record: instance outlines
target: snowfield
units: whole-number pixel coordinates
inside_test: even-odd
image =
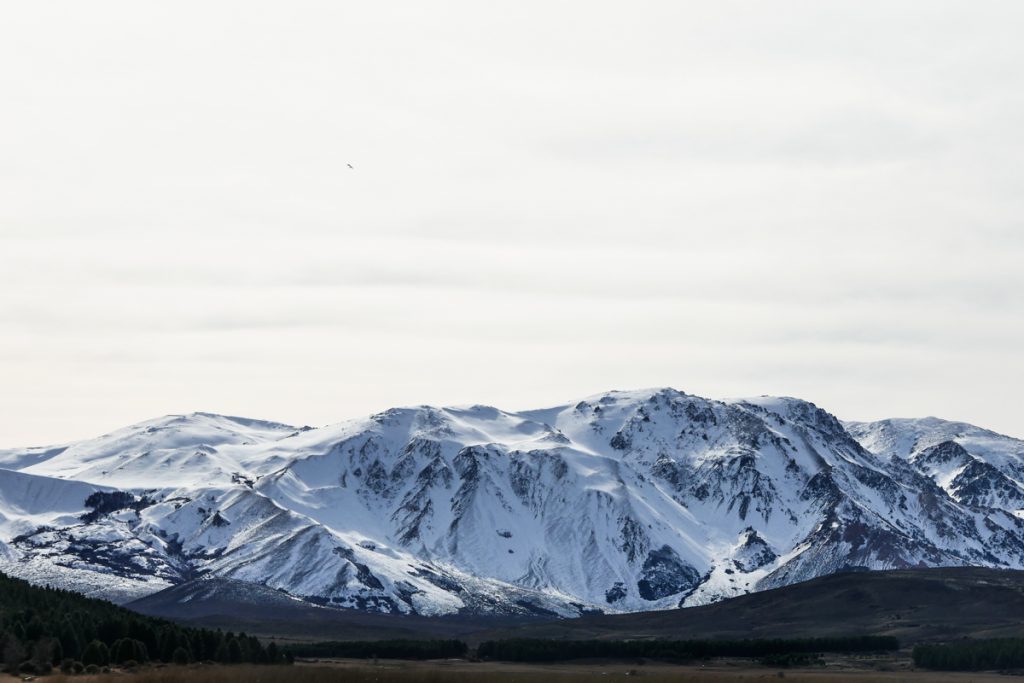
[[[930,418],[846,424],[805,400],[766,397],[721,401],[659,389],[602,394],[550,409],[512,413],[486,406],[401,408],[319,429],[202,413],[157,418],[92,440],[54,447],[0,451],[0,572],[126,602],[202,575],[251,582],[318,605],[397,613],[551,613],[570,616],[589,611],[621,612],[691,606],[840,571],[959,565],[1024,568],[1024,442],[969,425]]]

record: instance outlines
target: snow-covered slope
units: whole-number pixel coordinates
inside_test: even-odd
[[[711,401],[670,389],[606,393],[550,409],[512,413],[486,406],[396,409],[317,430],[199,413],[155,419],[90,441],[55,448],[0,451],[0,535],[0,570],[119,599],[136,597],[200,576],[253,582],[322,605],[404,613],[535,612],[631,611],[693,605],[847,569],[950,565],[1024,567],[1024,450],[1021,442],[970,426],[933,420],[844,423],[810,403],[789,397]]]
[[[884,458],[897,458],[908,461],[918,470],[932,479],[955,500],[972,506],[997,508],[1024,514],[1024,441],[1002,435],[964,423],[930,417],[921,419],[891,419],[868,423],[848,422],[846,428],[864,447]]]
[[[300,429],[282,424],[202,413],[172,415],[143,422],[85,442],[60,447],[0,451],[0,466],[40,475],[85,481],[100,481],[108,485],[129,488],[147,488],[206,483],[230,483],[246,476],[260,465],[273,468],[274,462],[251,462],[246,458],[262,456],[253,447],[300,433]]]

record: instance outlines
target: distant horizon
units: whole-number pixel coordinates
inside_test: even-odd
[[[935,419],[945,422],[966,424],[1018,440],[1023,438],[982,423],[956,417],[930,414],[914,415],[890,415],[868,419],[850,418],[808,397],[778,394],[753,394],[722,396],[711,396],[664,385],[642,387],[630,389],[616,389],[581,395],[559,401],[514,408],[492,403],[471,402],[455,403],[396,403],[377,410],[367,411],[322,422],[312,422],[308,420],[284,420],[265,415],[244,414],[203,409],[167,412],[123,423],[114,427],[82,436],[36,443],[11,445],[0,443],[0,450],[16,450],[20,448],[32,448],[56,446],[90,440],[126,428],[163,418],[205,415],[233,419],[252,420],[298,428],[309,427],[318,429],[368,417],[389,409],[420,408],[455,409],[470,408],[478,406],[492,408],[511,414],[515,414],[568,406],[577,401],[614,393],[639,393],[662,390],[674,390],[689,395],[716,401],[728,402],[761,397],[794,399],[809,402],[831,414],[844,423],[869,423],[890,420],[922,420]]]

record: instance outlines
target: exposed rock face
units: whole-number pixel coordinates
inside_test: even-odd
[[[637,585],[639,595],[642,599],[651,601],[690,592],[700,583],[701,576],[695,568],[683,562],[675,551],[666,544],[659,548],[650,551],[642,566],[642,573]]]
[[[770,546],[752,527],[749,527],[740,534],[740,544],[733,556],[733,563],[740,572],[750,572],[772,563],[778,559],[778,555],[774,552]]]
[[[1024,443],[964,424],[930,419],[845,424],[811,403],[787,397],[716,401],[664,389],[609,393],[547,410],[510,413],[489,407],[392,409],[363,420],[315,429],[205,414],[165,417],[84,442],[53,448],[0,452],[0,570],[124,601],[200,577],[252,582],[316,604],[388,612],[435,614],[463,611],[575,614],[588,610],[627,611],[688,606],[840,571],[943,565],[1024,566]]]

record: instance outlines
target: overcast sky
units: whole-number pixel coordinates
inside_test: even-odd
[[[155,415],[202,410],[318,425],[406,404],[490,403],[509,409],[540,407],[615,388],[668,386],[711,397],[782,394],[806,398],[847,420],[937,414],[1024,437],[1024,124],[1024,4],[1017,2],[724,2],[173,2],[8,3],[0,33],[0,447],[87,438]]]

